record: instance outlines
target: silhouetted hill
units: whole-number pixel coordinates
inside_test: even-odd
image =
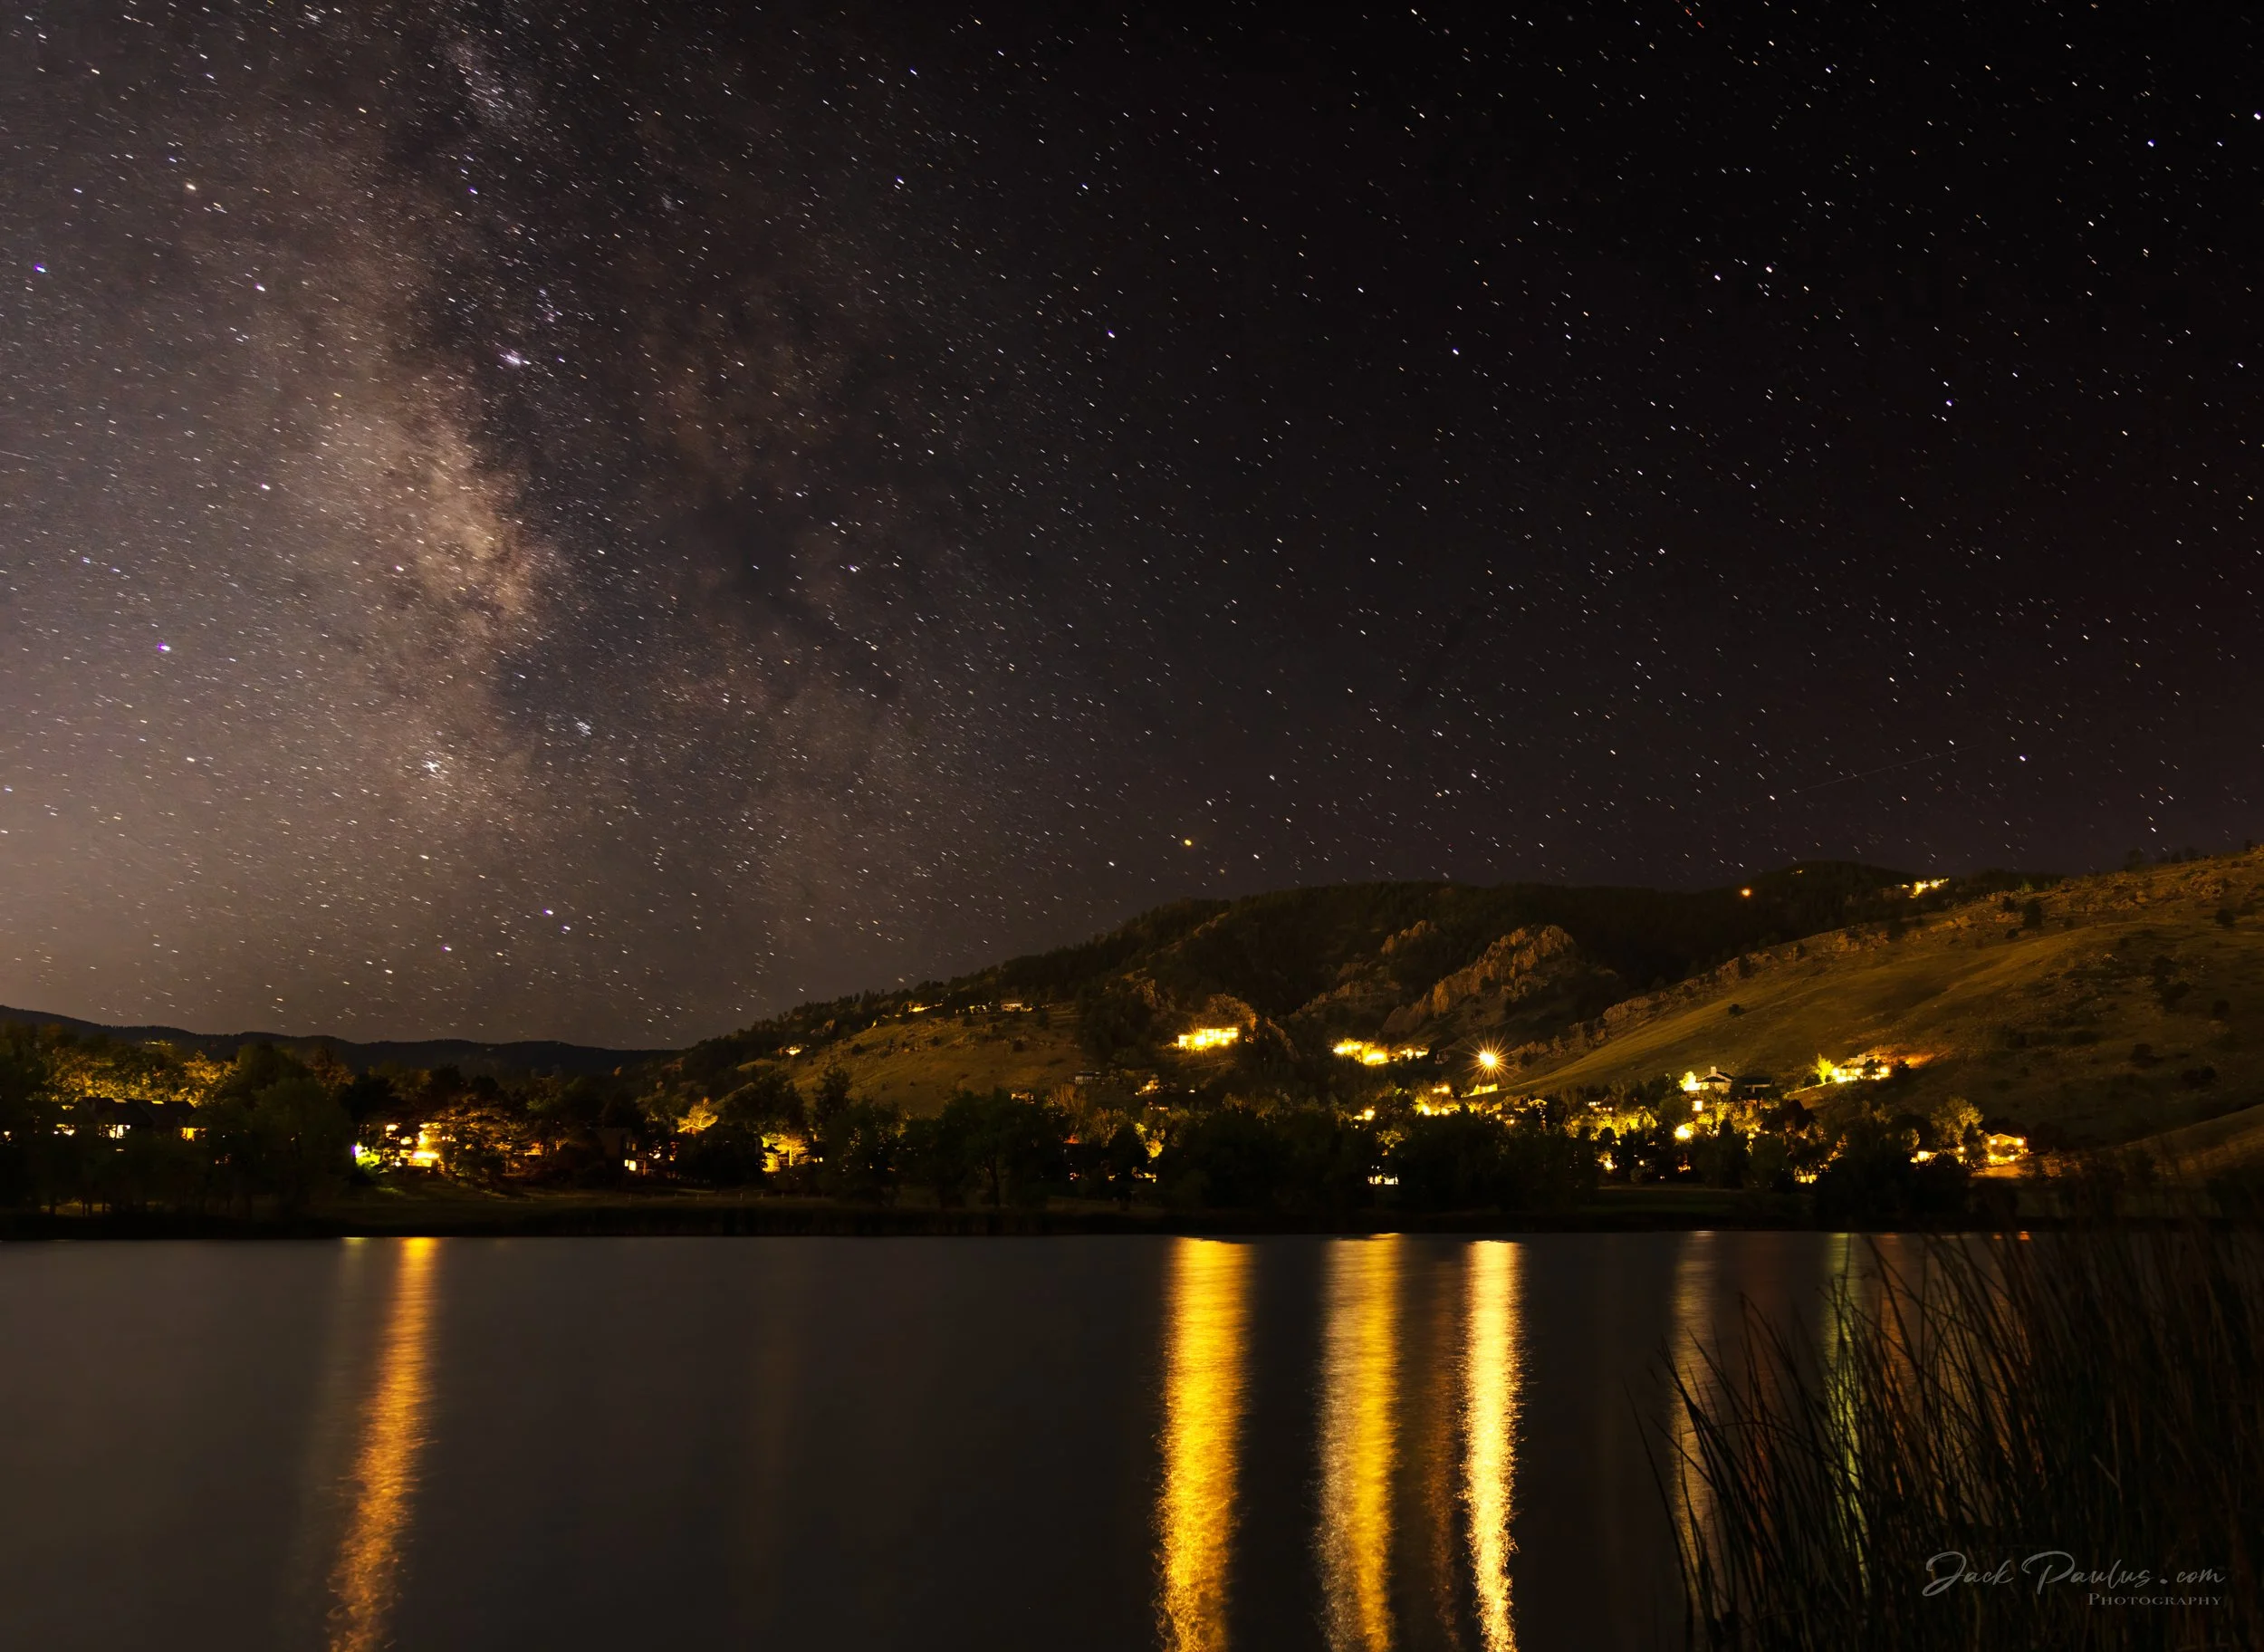
[[[109,1025],[58,1014],[0,1006],[0,1022],[62,1027],[82,1036],[101,1036],[121,1042],[160,1042],[220,1059],[231,1058],[245,1044],[268,1043],[302,1056],[325,1046],[357,1072],[386,1066],[421,1070],[451,1065],[468,1077],[484,1075],[500,1078],[536,1072],[604,1073],[642,1063],[663,1052],[604,1049],[550,1041],[524,1041],[494,1043],[457,1039],[360,1042],[334,1037],[290,1035],[271,1032],[200,1033],[165,1025]]]

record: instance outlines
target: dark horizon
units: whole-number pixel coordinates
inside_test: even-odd
[[[902,8],[398,5],[282,17],[260,8],[5,24],[10,190],[0,220],[22,263],[0,339],[0,702],[1,998],[106,1023],[324,1026],[358,1040],[408,1027],[670,1047],[801,999],[956,973],[1095,933],[1163,900],[1393,877],[1702,888],[1801,859],[2073,871],[2258,834],[2255,506],[2264,114],[2241,86],[2264,23],[2232,6],[2155,18],[2040,5],[1980,22],[1945,7],[1856,17],[1697,7],[1337,15]]]

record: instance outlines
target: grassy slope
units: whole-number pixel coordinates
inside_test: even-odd
[[[984,1091],[998,1088],[1041,1094],[1069,1082],[1084,1063],[1079,1050],[1074,1012],[1062,1005],[1050,1012],[1050,1028],[1040,1028],[1035,1013],[978,1015],[967,1025],[957,1017],[933,1013],[893,1018],[849,1038],[810,1046],[790,1061],[789,1071],[804,1090],[813,1090],[823,1068],[837,1061],[849,1072],[857,1095],[897,1106],[912,1115],[934,1114],[959,1089]]]
[[[1685,998],[1670,994],[1649,1014],[1635,1013],[1604,1044],[1546,1058],[1522,1074],[1521,1084],[1545,1090],[1632,1081],[1711,1065],[1796,1081],[1819,1053],[1841,1061],[1871,1050],[1929,1058],[1902,1087],[1914,1109],[1954,1094],[2031,1126],[2049,1121],[2100,1143],[2153,1135],[2264,1097],[2264,921],[2253,910],[2264,863],[2264,852],[2072,881],[2040,897],[2047,927],[2028,931],[1990,900],[1938,917],[1895,941],[1860,936],[1851,951],[1812,941],[1802,957],[1785,946],[1759,956],[1750,978],[1728,970]],[[2161,1002],[2154,960],[2170,960],[2165,980],[2188,985],[2173,1008]],[[2155,1064],[2133,1062],[2134,1045],[2151,1045]],[[2230,928],[2215,920],[2227,904],[2242,913]],[[2214,1079],[2198,1086],[2181,1075],[2213,1068]],[[2230,1006],[2222,1021],[2210,1013],[2220,999]]]
[[[2204,1175],[2236,1167],[2264,1165],[2264,1104],[2253,1104],[2236,1112],[2169,1131],[2152,1142],[2175,1163],[2188,1165]]]

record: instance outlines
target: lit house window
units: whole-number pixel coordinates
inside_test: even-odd
[[[1178,1035],[1175,1041],[1176,1047],[1185,1052],[1207,1052],[1232,1045],[1239,1040],[1241,1030],[1238,1026],[1198,1027]]]

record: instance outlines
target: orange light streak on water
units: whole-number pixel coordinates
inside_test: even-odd
[[[1320,1421],[1321,1474],[1319,1526],[1317,1539],[1330,1645],[1340,1652],[1388,1652],[1396,1636],[1391,1598],[1391,1566],[1394,1530],[1393,1484],[1398,1453],[1398,1333],[1401,1241],[1388,1237],[1336,1242],[1330,1246],[1327,1316],[1323,1335]]]
[[[331,1652],[376,1652],[390,1643],[391,1617],[398,1594],[404,1542],[412,1513],[419,1455],[426,1442],[430,1390],[430,1357],[435,1270],[439,1241],[415,1237],[403,1241],[376,1382],[363,1412],[360,1443],[350,1485],[352,1516],[331,1574]]]
[[[1246,1319],[1251,1252],[1248,1246],[1182,1238],[1174,1247],[1166,1372],[1163,1480],[1158,1508],[1159,1618],[1167,1652],[1222,1652],[1228,1643],[1229,1561],[1236,1521],[1240,1439],[1246,1381]]]
[[[1524,1352],[1521,1317],[1521,1255],[1518,1245],[1487,1241],[1470,1246],[1468,1282],[1468,1340],[1465,1364],[1465,1494],[1470,1522],[1469,1537],[1478,1629],[1485,1652],[1517,1652],[1510,1561],[1516,1549],[1512,1530],[1516,1493],[1517,1442]]]

